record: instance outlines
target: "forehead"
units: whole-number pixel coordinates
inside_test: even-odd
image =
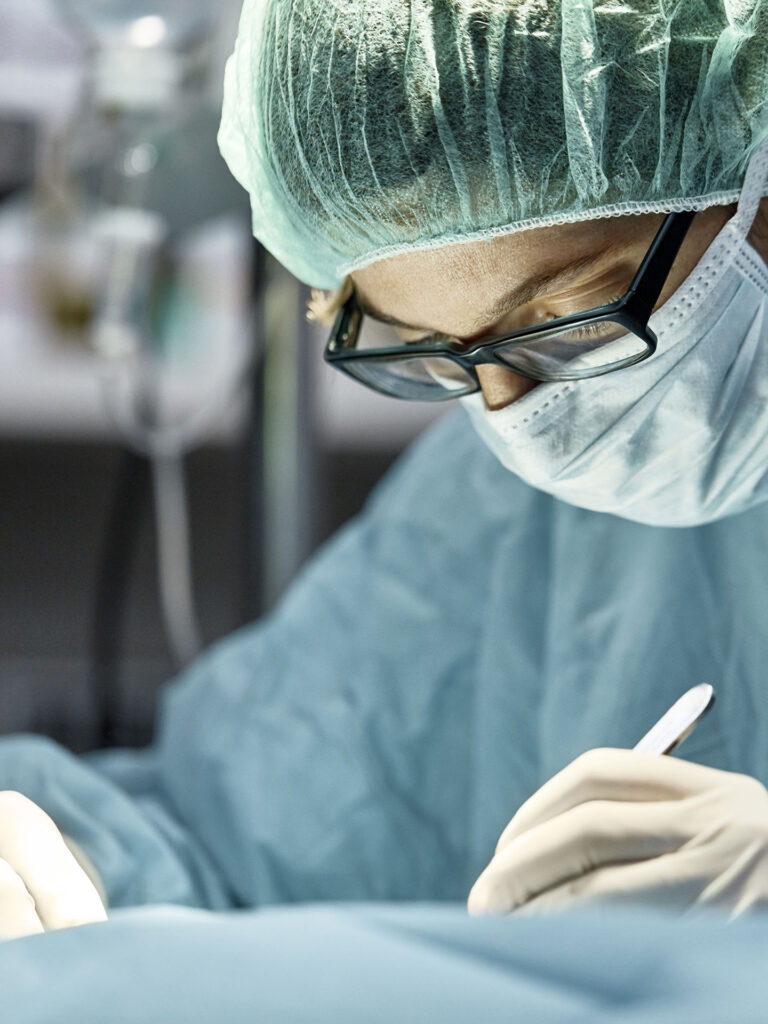
[[[483,310],[530,277],[573,262],[610,248],[614,260],[625,244],[628,253],[649,241],[659,220],[657,215],[601,219],[518,232],[488,241],[470,242],[424,251],[410,252],[387,258],[353,273],[352,278],[363,301],[370,309],[390,315],[406,323],[459,333],[461,327],[474,322]]]

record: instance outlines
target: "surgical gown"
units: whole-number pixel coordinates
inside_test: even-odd
[[[46,739],[14,735],[0,740],[0,787],[25,793],[83,846],[102,875],[112,908],[160,902],[221,909],[310,901],[461,901],[492,853],[497,837],[519,805],[548,778],[588,747],[633,745],[683,690],[704,680],[716,686],[718,706],[681,750],[687,759],[768,779],[768,506],[692,530],[650,528],[565,505],[523,484],[499,465],[461,413],[441,421],[406,454],[373,495],[365,510],[316,555],[274,613],[215,646],[170,686],[164,698],[155,745],[143,752],[115,751],[78,759]]]

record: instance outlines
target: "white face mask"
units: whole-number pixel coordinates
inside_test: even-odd
[[[505,466],[528,483],[572,504],[657,526],[690,526],[712,521],[747,509],[768,499],[768,266],[746,240],[768,175],[768,145],[764,145],[751,160],[736,214],[719,233],[685,283],[648,321],[658,338],[658,351],[643,363],[598,378],[541,385],[501,411],[488,411],[481,393],[462,399],[478,433]]]

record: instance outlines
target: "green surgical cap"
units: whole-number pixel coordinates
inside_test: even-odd
[[[502,235],[534,227],[623,214],[703,208],[736,200],[750,155],[768,136],[768,0],[245,0],[235,51],[227,65],[220,147],[233,173],[250,192],[255,236],[299,279],[322,289],[337,286],[349,272],[391,255]]]

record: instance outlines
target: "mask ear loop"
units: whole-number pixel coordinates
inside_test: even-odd
[[[737,210],[730,222],[741,238],[745,238],[751,229],[761,200],[768,190],[768,138],[758,148],[751,158],[747,170],[738,202]]]

